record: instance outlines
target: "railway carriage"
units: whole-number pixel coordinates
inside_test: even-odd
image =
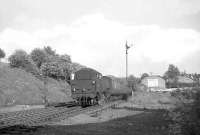
[[[105,90],[108,91],[108,95],[107,97],[111,98],[111,97],[113,98],[114,97],[127,100],[128,96],[131,95],[132,91],[131,89],[127,87],[127,84],[123,84],[120,80],[120,79],[113,76],[103,76],[102,79],[103,89],[107,89]]]

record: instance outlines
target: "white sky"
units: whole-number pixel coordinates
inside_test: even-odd
[[[125,44],[126,40],[134,46],[129,50],[129,73],[138,76],[145,72],[150,73],[158,74],[162,75],[167,69],[169,64],[176,64],[181,70],[185,70],[189,72],[200,72],[200,64],[199,59],[200,55],[200,19],[200,1],[198,0],[136,0],[98,0],[84,0],[84,2],[80,0],[68,1],[70,0],[8,0],[0,0],[0,46],[6,53],[8,57],[16,49],[23,49],[28,52],[35,48],[49,45],[60,54],[67,54],[71,55],[73,61],[96,69],[104,74],[110,74],[118,76],[125,76]]]

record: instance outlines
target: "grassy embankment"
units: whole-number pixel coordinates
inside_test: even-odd
[[[70,95],[70,88],[68,84],[63,81],[59,81],[52,79],[48,78],[47,85],[47,89],[49,90],[45,90],[45,87],[43,81],[38,79],[30,73],[27,72],[21,69],[15,68],[10,68],[8,64],[2,63],[0,63],[0,106],[17,105],[26,104],[28,105],[43,104],[43,97],[46,95],[48,101],[51,102],[62,102],[71,100]]]

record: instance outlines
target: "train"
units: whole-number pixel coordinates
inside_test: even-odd
[[[89,68],[83,68],[75,72],[71,78],[70,85],[71,83],[71,95],[74,100],[80,105],[83,107],[98,104],[102,104],[112,99],[114,98],[112,97],[118,98],[127,99],[130,94],[131,96],[132,90],[125,85],[126,84],[121,83],[120,79],[117,78],[113,76],[104,76],[99,72],[93,69]]]

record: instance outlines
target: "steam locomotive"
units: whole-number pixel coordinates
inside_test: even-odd
[[[81,105],[83,107],[91,105],[100,104],[101,104],[111,99],[111,97],[119,97],[125,99],[131,94],[132,90],[125,85],[121,83],[119,79],[115,77],[111,76],[101,76],[103,75],[99,72],[93,69],[89,68],[83,68],[74,73],[74,75],[71,79],[70,84],[71,82],[71,88],[72,98],[76,100],[80,106]]]

